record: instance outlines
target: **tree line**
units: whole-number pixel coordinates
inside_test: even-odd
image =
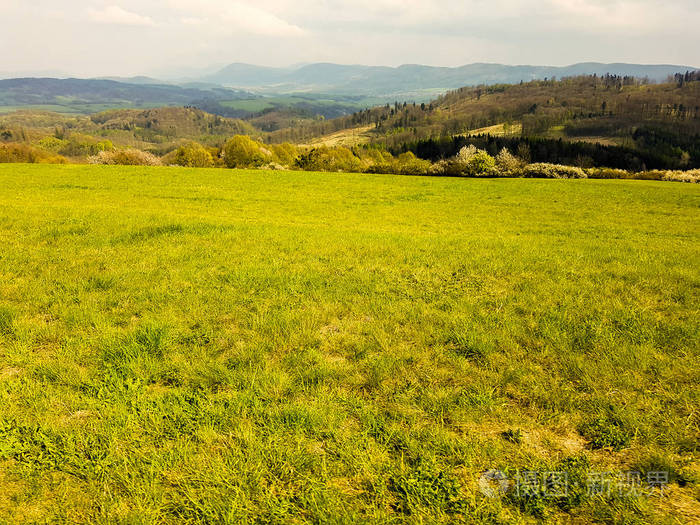
[[[688,139],[687,146],[691,153],[683,150],[674,144],[672,136],[652,129],[639,129],[636,135],[637,139],[644,142],[645,148],[641,150],[628,147],[533,137],[504,137],[486,135],[470,136],[448,136],[421,140],[402,144],[389,150],[395,154],[413,152],[417,157],[435,162],[456,155],[463,147],[472,145],[494,155],[504,148],[517,153],[525,160],[529,162],[562,164],[586,168],[591,167],[605,167],[635,171],[644,171],[648,169],[689,169],[700,168],[700,135]]]

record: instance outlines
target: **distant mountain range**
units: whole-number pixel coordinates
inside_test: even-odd
[[[697,69],[692,66],[583,63],[564,67],[538,66],[514,66],[480,63],[451,68],[416,65],[389,67],[320,63],[300,65],[288,68],[275,68],[235,63],[213,74],[169,82],[146,76],[125,78],[115,77],[93,79],[19,78],[0,80],[0,111],[26,107],[36,107],[68,113],[91,113],[113,108],[139,108],[192,105],[223,116],[242,117],[267,109],[291,109],[311,116],[320,115],[330,118],[370,106],[395,101],[427,101],[446,91],[465,86],[519,83],[537,79],[607,73],[626,76],[645,77],[655,81],[662,81],[672,74]],[[258,99],[267,94],[266,104],[239,104],[238,101]],[[288,99],[290,94],[303,97],[301,101]],[[281,96],[274,100],[272,94]]]
[[[516,83],[538,79],[594,74],[603,75],[607,73],[626,76],[647,77],[651,80],[662,81],[675,73],[696,69],[695,67],[679,65],[658,65],[583,63],[563,67],[543,66],[513,66],[497,64],[477,63],[454,68],[417,65],[404,65],[396,68],[379,66],[343,65],[328,63],[309,64],[293,68],[274,68],[236,63],[228,66],[214,74],[204,77],[202,81],[239,88],[258,89],[280,92],[307,91],[369,96],[384,96],[431,91],[441,91],[483,84]]]
[[[200,101],[249,99],[257,95],[219,86],[204,88],[185,87],[167,84],[158,84],[156,80],[139,77],[129,80],[130,83],[104,79],[66,79],[44,78],[21,78],[0,80],[0,106],[20,107],[25,106],[58,106],[68,109],[74,109],[78,112],[88,112],[92,109],[99,110],[101,106],[114,108],[161,106],[194,104]]]

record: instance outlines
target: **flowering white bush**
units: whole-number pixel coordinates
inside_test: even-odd
[[[162,166],[160,158],[150,153],[133,149],[126,150],[102,151],[95,156],[89,157],[88,162],[92,164],[111,165],[130,165],[153,166]]]
[[[555,179],[576,178],[587,178],[586,173],[580,168],[568,166],[545,163],[537,163],[528,165],[524,168],[523,173],[526,178],[551,178]]]
[[[523,165],[522,161],[510,153],[507,148],[503,148],[495,158],[497,174],[500,176],[508,177],[512,177],[520,175]]]
[[[700,183],[700,169],[694,169],[696,170],[684,171],[668,171],[664,173],[661,180],[667,181],[671,181],[691,183]]]
[[[597,168],[589,168],[585,170],[589,178],[596,179],[626,179],[633,178],[632,174],[625,170],[610,168],[601,167]]]
[[[471,159],[476,155],[479,150],[473,145],[469,145],[462,148],[457,155],[456,158],[457,161],[464,164],[468,164]]]

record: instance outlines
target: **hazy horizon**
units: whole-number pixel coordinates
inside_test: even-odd
[[[583,62],[658,64],[699,66],[700,35],[695,29],[700,23],[700,6],[689,0],[666,2],[654,0],[546,0],[542,2],[505,0],[484,1],[432,0],[360,0],[353,2],[342,0],[237,0],[157,0],[146,4],[132,0],[68,0],[57,7],[55,3],[39,0],[29,5],[17,0],[0,0],[0,46],[14,50],[0,61],[0,74],[41,72],[80,77],[149,75],[165,77],[195,75],[237,62],[274,67],[287,67],[291,64],[322,62],[392,66],[415,64],[452,67],[478,62],[518,65],[563,66]]]
[[[296,70],[310,65],[326,63],[340,66],[377,67],[397,68],[411,65],[435,67],[456,68],[477,64],[488,64],[509,67],[564,67],[587,63],[620,64],[626,64],[644,66],[676,66],[696,70],[700,68],[695,64],[647,63],[615,62],[603,62],[591,60],[584,62],[560,64],[521,63],[511,64],[496,62],[476,62],[460,64],[453,66],[445,66],[407,62],[394,65],[386,64],[372,64],[329,62],[313,62],[274,66],[266,64],[256,64],[248,62],[236,62],[215,64],[209,67],[195,68],[186,67],[181,70],[145,71],[127,75],[108,73],[96,75],[83,75],[57,70],[40,70],[8,71],[0,70],[0,78],[19,78],[23,77],[32,78],[68,78],[85,79],[106,78],[125,79],[142,77],[170,81],[202,80],[201,78],[220,71],[229,66],[236,64],[263,68]]]

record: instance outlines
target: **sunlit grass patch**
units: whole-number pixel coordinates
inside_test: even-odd
[[[697,515],[698,455],[700,244],[696,227],[700,197],[698,187],[649,181],[469,180],[335,174],[153,168],[0,165],[0,521],[195,522],[511,522],[532,520],[636,523],[691,520]],[[562,499],[535,492],[522,499],[510,491],[491,499],[480,490],[481,474],[498,468],[514,482],[517,471],[567,472],[572,490]],[[668,498],[588,494],[589,474],[638,472],[642,478],[668,472]]]

